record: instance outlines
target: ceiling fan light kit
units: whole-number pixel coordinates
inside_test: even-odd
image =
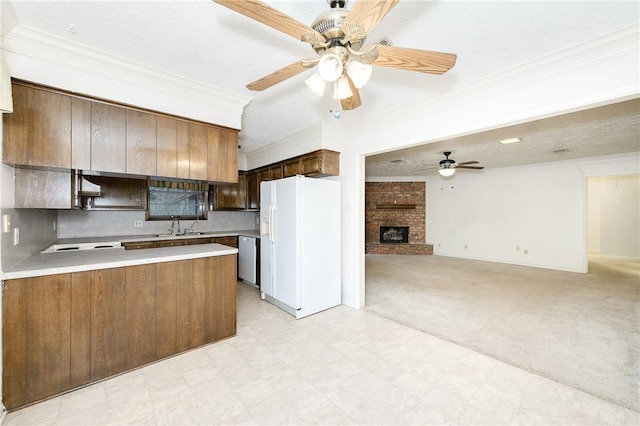
[[[337,80],[343,75],[344,67],[341,58],[337,55],[332,53],[328,53],[323,55],[318,64],[318,72],[321,77],[328,82],[332,82]]]
[[[305,80],[306,85],[316,94],[319,96],[323,96],[326,85],[326,81],[321,77],[317,70],[312,76]]]
[[[451,168],[447,166],[447,167],[439,169],[439,174],[444,177],[448,177],[452,176],[455,172],[455,168]]]
[[[334,82],[333,99],[339,99],[343,110],[353,110],[362,104],[359,91],[368,81],[372,72],[371,65],[382,66],[433,74],[443,74],[455,65],[457,55],[447,53],[427,51],[375,44],[363,47],[364,40],[370,31],[395,7],[399,0],[356,0],[350,10],[344,10],[347,0],[326,0],[331,9],[318,16],[310,27],[259,0],[213,0],[219,4],[297,39],[310,44],[320,58],[300,60],[247,85],[248,90],[263,90],[281,82],[317,65],[319,71],[304,82],[317,94],[324,95],[326,82]]]
[[[354,95],[351,89],[348,81],[346,77],[341,77],[335,82],[334,86],[333,99],[336,100],[340,100],[350,98]]]
[[[439,162],[439,167],[438,171],[440,175],[444,177],[448,177],[453,176],[457,168],[462,169],[466,169],[481,170],[485,168],[482,166],[472,166],[472,164],[478,164],[478,161],[469,161],[460,163],[456,163],[454,159],[448,158],[451,154],[450,150],[442,153],[445,155],[445,159]]]

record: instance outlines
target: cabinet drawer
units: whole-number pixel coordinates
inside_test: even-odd
[[[188,246],[189,245],[208,244],[213,242],[213,238],[194,238],[192,239],[188,239],[187,242]]]
[[[148,242],[142,242],[126,243],[122,243],[122,246],[127,250],[146,249],[153,248],[154,244],[153,240]]]
[[[182,246],[187,245],[187,240],[181,239],[177,239],[175,240],[168,240],[156,241],[153,247],[159,247],[157,248],[167,247]]]

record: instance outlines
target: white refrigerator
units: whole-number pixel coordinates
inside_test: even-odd
[[[262,182],[260,186],[260,223],[261,297],[293,315],[298,319],[341,304],[341,256],[340,181],[295,176],[278,180]]]

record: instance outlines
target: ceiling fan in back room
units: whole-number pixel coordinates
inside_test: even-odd
[[[452,159],[448,157],[451,155],[451,151],[447,151],[442,153],[447,157],[439,162],[439,167],[438,171],[441,176],[447,177],[451,176],[455,173],[456,169],[464,169],[481,170],[485,168],[482,166],[472,166],[472,164],[478,164],[478,161],[470,161],[459,163],[457,163]]]
[[[393,8],[400,0],[357,0],[349,11],[345,9],[346,0],[327,0],[331,9],[323,13],[309,26],[302,23],[259,0],[213,0],[219,4],[304,42],[309,43],[316,52],[317,57],[299,60],[289,65],[248,84],[247,89],[261,91],[312,68],[317,65],[318,70],[304,82],[317,94],[322,96],[327,85],[331,87],[333,99],[339,100],[343,110],[353,110],[362,104],[359,91],[367,82],[371,75],[373,65],[439,75],[444,73],[453,67],[456,61],[456,54],[429,51],[378,44],[364,45],[365,37]],[[338,118],[341,112],[337,111],[333,114]]]

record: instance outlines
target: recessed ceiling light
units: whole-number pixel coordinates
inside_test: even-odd
[[[519,137],[512,137],[514,138],[509,138],[498,141],[502,144],[508,144],[521,142],[523,139]]]

